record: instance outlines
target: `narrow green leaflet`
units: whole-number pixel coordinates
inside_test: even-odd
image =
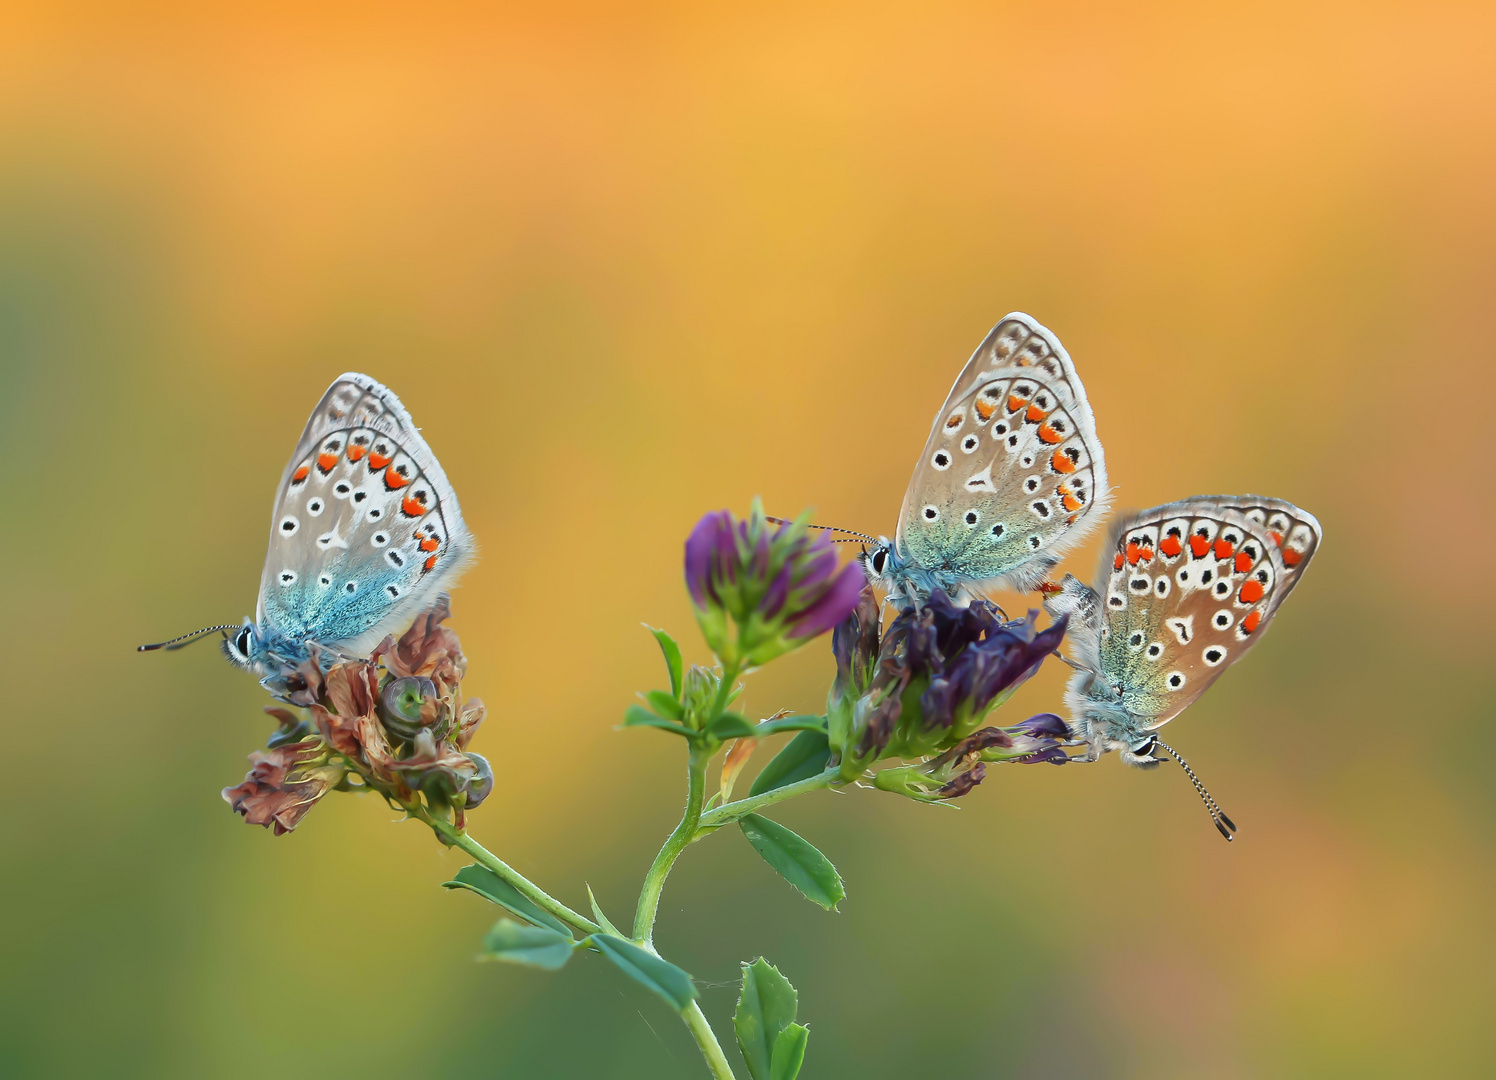
[[[502,919],[488,932],[483,941],[483,958],[525,965],[550,970],[560,969],[569,960],[576,943],[571,937],[546,927],[525,926],[508,919]]]
[[[749,795],[755,796],[819,774],[827,767],[830,754],[828,738],[824,730],[805,730],[792,738],[757,776],[750,788]]]
[[[751,963],[742,964],[742,987],[734,1019],[734,1027],[738,1045],[753,1080],[770,1080],[777,1053],[777,1041],[793,1024],[796,1016],[798,995],[786,978],[774,967],[761,957]]]
[[[685,971],[632,943],[621,938],[603,934],[595,934],[586,940],[626,974],[662,997],[678,1011],[684,1010],[699,995],[691,978]]]
[[[762,816],[750,814],[741,819],[740,826],[751,844],[770,865],[809,899],[830,911],[845,895],[842,879],[830,861],[812,845],[790,830]]]
[[[509,883],[487,868],[476,864],[462,868],[456,875],[455,879],[444,883],[443,888],[469,890],[500,906],[518,917],[540,926],[545,926],[570,936],[570,930],[563,922],[541,909]]]
[[[683,678],[683,663],[681,651],[678,645],[666,631],[654,628],[644,624],[657,640],[665,659],[670,676],[672,694],[676,700],[680,700]]]
[[[795,715],[761,722],[756,726],[755,731],[759,738],[790,731],[826,731],[826,717],[815,715]]]
[[[722,740],[751,737],[756,736],[756,726],[740,713],[726,712],[719,716],[710,723],[708,730],[714,738]]]
[[[624,727],[649,726],[669,731],[689,737],[694,733],[682,725],[661,718],[639,705],[631,705],[625,712]]]
[[[772,1065],[768,1080],[796,1080],[804,1060],[809,1032],[806,1026],[799,1024],[792,1024],[781,1032],[775,1043]]]
[[[685,714],[682,705],[671,695],[659,690],[652,690],[645,693],[644,697],[650,709],[659,716],[678,722],[683,720]]]
[[[624,937],[605,915],[601,909],[589,884],[587,888],[591,909],[597,922],[609,933],[619,937]]]

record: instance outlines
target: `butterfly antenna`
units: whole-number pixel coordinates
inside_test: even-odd
[[[1185,772],[1203,801],[1217,828],[1227,841],[1232,841],[1236,827],[1229,817],[1225,814],[1184,759],[1172,748],[1161,741],[1156,741],[1155,745],[1164,750],[1178,762]]]
[[[845,533],[858,539],[854,540],[836,540],[831,542],[842,543],[864,542],[877,544],[876,538],[859,532],[838,527],[807,523],[805,527],[827,531]],[[772,523],[783,525],[793,524],[790,520],[770,516],[766,516],[766,520]]]
[[[161,650],[172,651],[186,646],[208,634],[224,630],[237,628],[240,624],[227,624],[207,628],[163,642],[138,646],[137,651],[141,652]]]

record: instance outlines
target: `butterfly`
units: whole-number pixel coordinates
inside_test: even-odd
[[[476,552],[456,496],[436,458],[395,394],[367,375],[346,372],[333,382],[313,411],[282,476],[274,502],[268,552],[260,583],[256,613],[222,643],[228,660],[261,676],[261,684],[283,699],[295,685],[295,668],[317,653],[327,666],[341,655],[366,655],[386,634],[400,628],[452,586]],[[226,625],[143,649],[179,646]]]
[[[1086,394],[1069,355],[1051,332],[1026,314],[1015,312],[1004,317],[987,335],[961,372],[936,417],[905,494],[894,539],[865,537],[869,544],[859,557],[869,580],[887,591],[890,602],[918,602],[938,588],[960,601],[1001,583],[1025,591],[1047,577],[1063,553],[1105,516],[1109,495],[1103,454]]]
[[[1159,748],[1181,763],[1226,839],[1235,829],[1182,758],[1158,738],[1157,730],[1192,705],[1227,668],[1241,660],[1261,637],[1319,549],[1323,531],[1313,515],[1281,499],[1247,496],[1200,496],[1138,512],[1111,528],[1094,589],[1067,574],[1060,584],[1040,586],[1051,618],[1069,614],[1068,638],[1076,655],[1069,662],[1077,669],[1064,695],[1075,733],[1088,749],[1073,760],[1092,761],[1115,749],[1126,763],[1150,768],[1163,760],[1152,755]]]

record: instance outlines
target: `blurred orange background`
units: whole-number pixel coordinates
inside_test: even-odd
[[[664,734],[614,730],[633,695],[664,677],[641,620],[669,628],[704,662],[679,575],[681,540],[701,512],[763,496],[771,510],[888,533],[932,415],[969,352],[1005,311],[1024,309],[1058,332],[1085,378],[1122,507],[1219,490],[1289,497],[1320,516],[1327,543],[1272,635],[1168,732],[1242,829],[1224,845],[1176,768],[1000,768],[953,813],[866,791],[808,796],[777,814],[839,864],[850,896],[833,916],[801,900],[730,830],[688,851],[665,893],[658,943],[703,983],[703,1007],[726,1039],[739,961],[764,953],[797,985],[811,1034],[806,1077],[1479,1076],[1491,1071],[1496,820],[1490,755],[1491,470],[1496,305],[1496,7],[1389,2],[1201,10],[1197,5],[536,5],[510,7],[13,5],[0,18],[0,440],[11,477],[2,649],[10,664],[0,848],[0,1072],[12,1077],[313,1077],[346,1070],[422,1076],[674,1078],[705,1072],[669,1010],[590,956],[555,975],[471,962],[494,909],[436,887],[464,862],[369,798],[332,797],[285,839],[240,824],[219,798],[269,731],[262,691],[207,646],[144,657],[132,646],[252,612],[276,478],[316,398],[339,371],[366,370],[402,395],[454,482],[484,555],[453,598],[500,788],[474,819],[475,836],[575,907],[591,887],[618,921],[682,803],[682,749]],[[833,669],[824,639],[751,679],[747,711],[819,710]],[[1057,707],[1064,669],[1052,664],[1006,708],[1004,721]],[[1094,544],[1066,565],[1090,578]]]

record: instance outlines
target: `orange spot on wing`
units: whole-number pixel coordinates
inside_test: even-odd
[[[1210,548],[1210,541],[1204,536],[1195,535],[1191,537],[1189,542],[1191,550],[1195,558],[1202,558],[1206,555]]]
[[[997,409],[996,403],[983,399],[978,399],[975,404],[974,408],[980,419],[985,422],[990,419]]]
[[[350,462],[357,462],[365,455],[365,449],[363,446],[355,445],[350,445],[347,450],[346,456]]]
[[[1124,564],[1124,556],[1122,553],[1118,553],[1115,557],[1113,565],[1114,570],[1121,570]]]
[[[1071,512],[1078,511],[1083,504],[1073,493],[1066,492],[1062,497],[1062,501],[1065,509]]]
[[[1182,550],[1182,545],[1178,537],[1170,535],[1165,537],[1160,544],[1160,550],[1164,556],[1171,558],[1178,556]]]
[[[1237,573],[1244,573],[1251,569],[1254,562],[1252,557],[1244,551],[1238,554],[1235,559],[1234,568]]]
[[[426,505],[421,500],[408,496],[402,500],[402,510],[405,515],[411,517],[418,517],[424,514],[427,509]]]
[[[434,554],[426,559],[423,565],[425,570],[428,571],[432,570],[436,564],[438,559],[438,555]]]
[[[1013,413],[1020,411],[1028,403],[1028,399],[1020,397],[1011,393],[1008,397],[1008,412]]]
[[[1154,549],[1150,546],[1144,546],[1140,549],[1139,556],[1139,562],[1144,563],[1150,562],[1154,556]]]
[[[1141,550],[1138,544],[1129,541],[1126,546],[1126,561],[1131,565],[1136,566],[1141,556]]]
[[[1062,451],[1056,450],[1052,456],[1050,461],[1051,467],[1056,473],[1066,474],[1073,472],[1076,467],[1075,463],[1066,455]]]
[[[1261,599],[1264,594],[1264,588],[1262,584],[1254,580],[1250,580],[1243,585],[1238,595],[1238,599],[1244,603],[1254,603]]]
[[[389,465],[392,459],[387,456],[381,455],[376,452],[371,451],[369,455],[369,466],[371,470],[376,471],[384,468]]]
[[[292,483],[300,483],[306,480],[310,471],[310,466],[303,465],[293,474]]]
[[[1280,547],[1282,546],[1282,534],[1275,531],[1269,531],[1268,534],[1275,544]]]
[[[1243,631],[1248,634],[1253,633],[1260,623],[1261,619],[1261,612],[1258,610],[1254,610],[1247,615],[1240,624]]]
[[[1044,420],[1048,414],[1036,404],[1030,404],[1025,414],[1026,421],[1037,422]]]
[[[325,474],[331,470],[337,463],[337,455],[324,453],[318,456],[317,463],[319,470]]]
[[[419,546],[422,551],[431,552],[436,551],[441,541],[433,537],[427,537],[420,542]]]
[[[1282,552],[1282,556],[1287,566],[1295,566],[1302,561],[1303,556],[1303,552],[1293,549],[1285,548]]]
[[[384,481],[388,489],[397,489],[407,485],[411,481],[399,473],[398,473],[393,466],[385,470]]]
[[[1214,549],[1217,559],[1227,559],[1232,556],[1234,549],[1234,545],[1228,540],[1222,538],[1215,541]]]
[[[1053,445],[1062,441],[1062,436],[1046,421],[1038,428],[1038,435],[1041,440],[1047,444]]]

